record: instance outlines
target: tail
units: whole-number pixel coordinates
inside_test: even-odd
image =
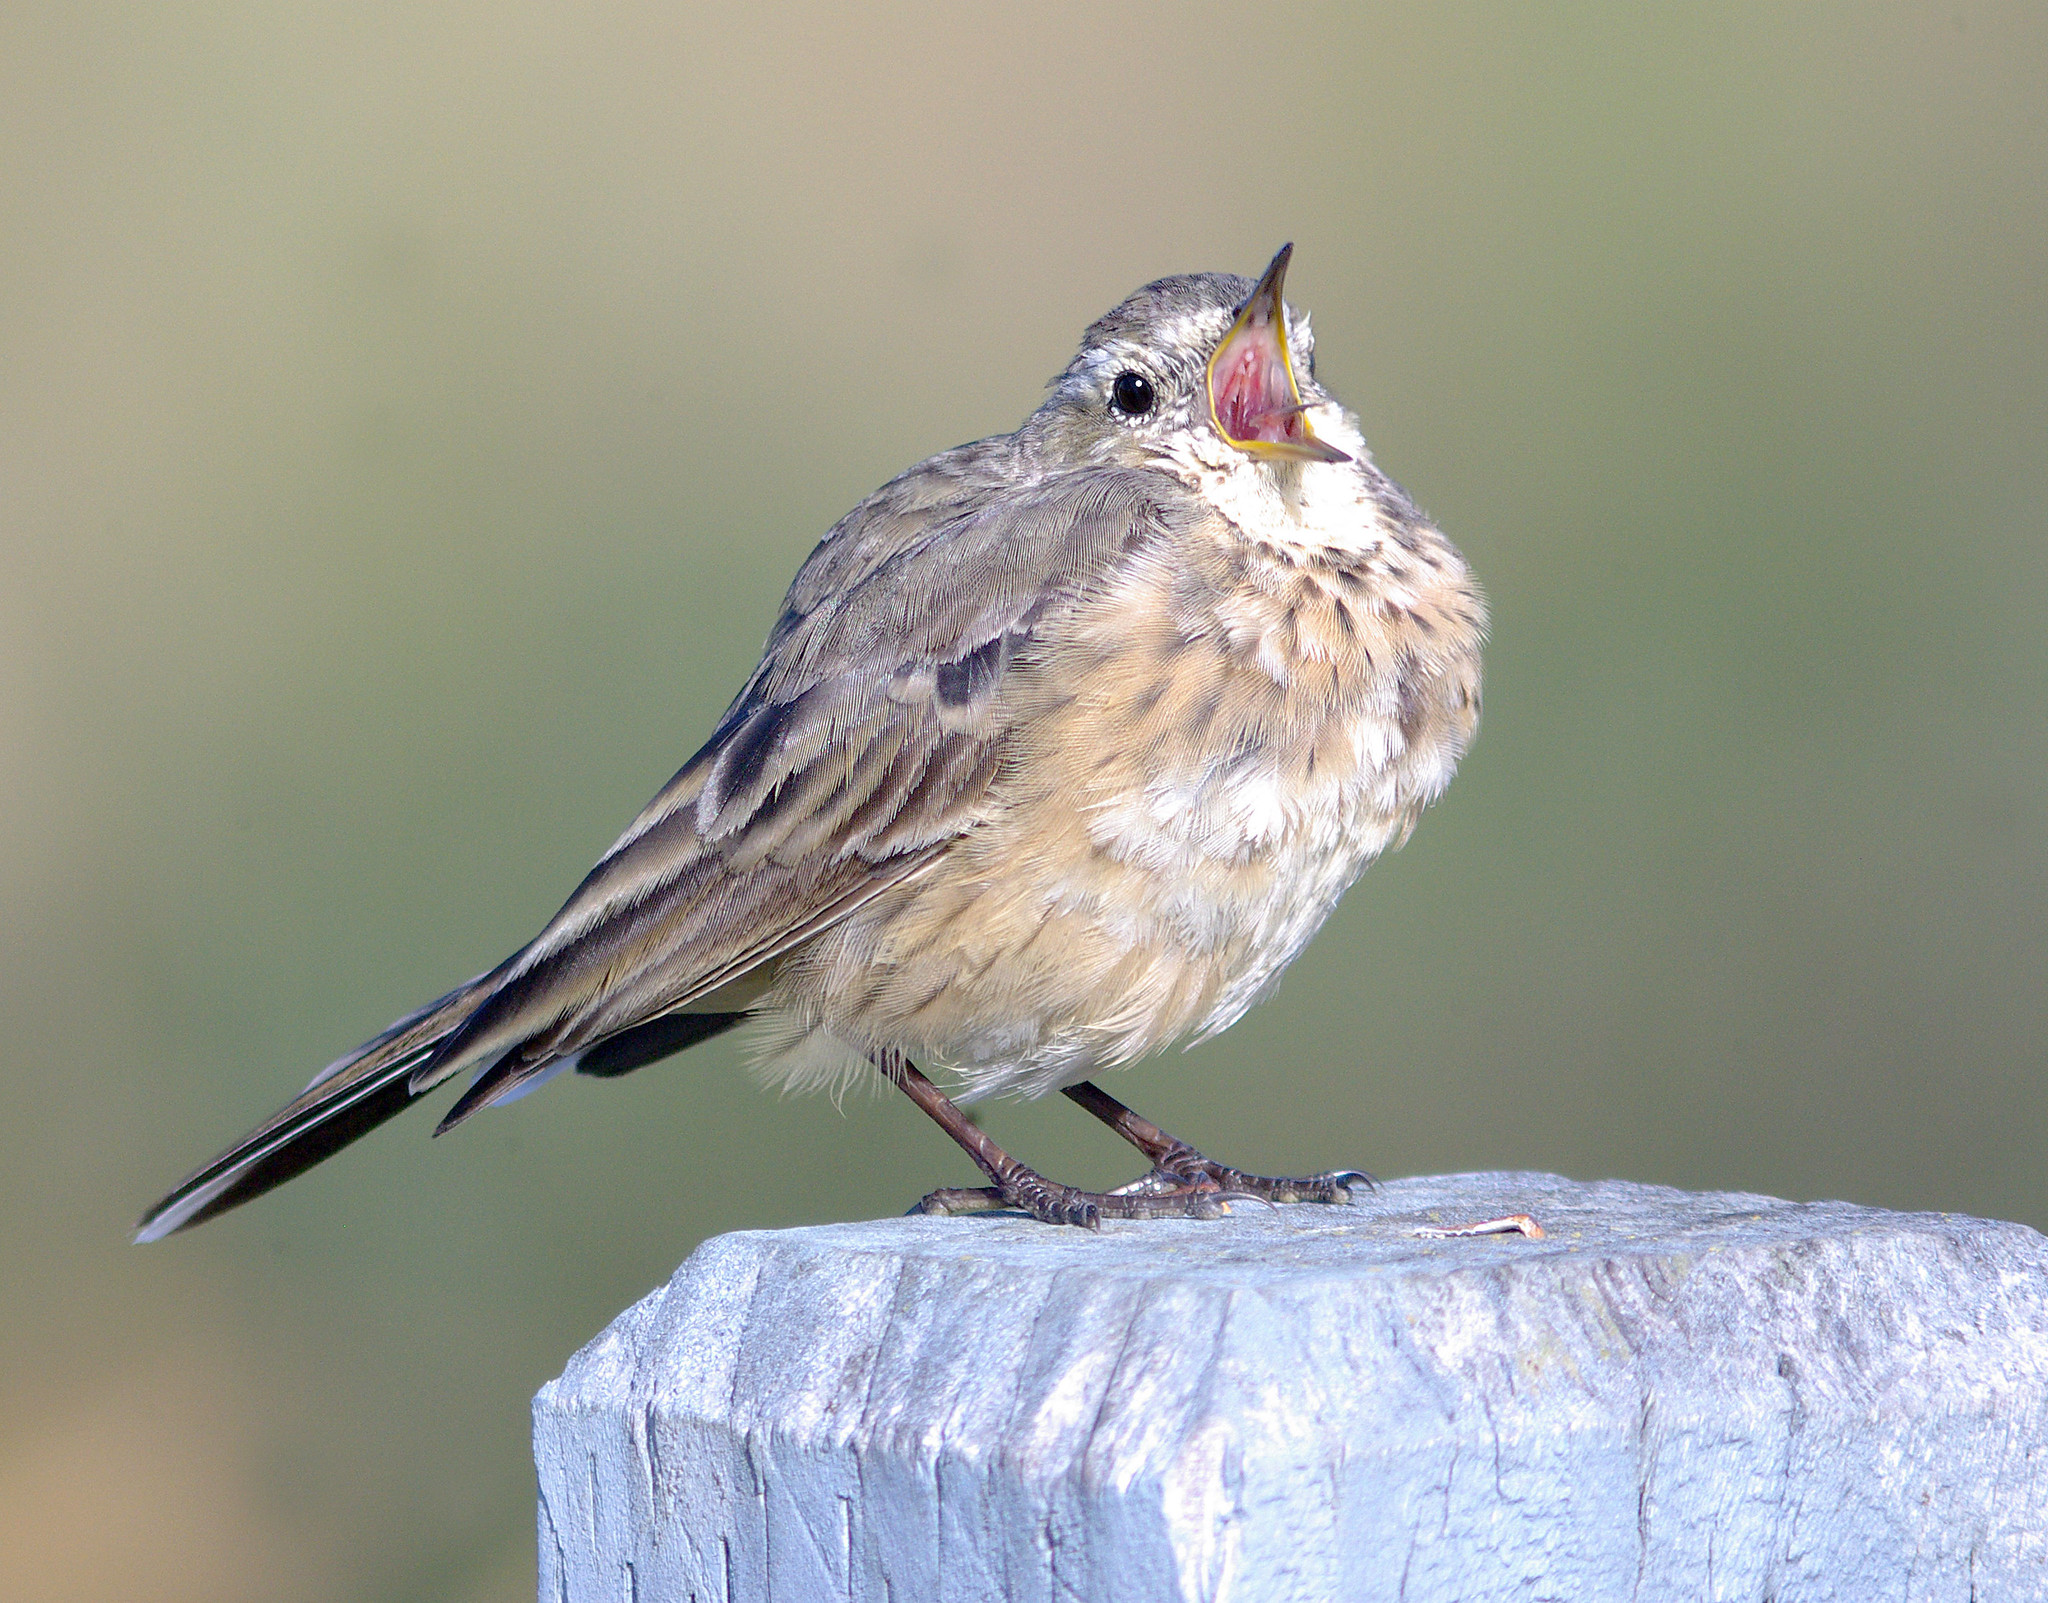
[[[412,1078],[440,1041],[455,1030],[491,989],[496,972],[472,981],[401,1020],[322,1072],[299,1096],[262,1125],[178,1185],[142,1218],[134,1241],[153,1242],[244,1203],[289,1180],[400,1112],[432,1086],[413,1086]]]
[[[392,1117],[460,1070],[460,1064],[434,1065],[435,1052],[492,994],[509,965],[476,979],[401,1020],[325,1070],[299,1096],[269,1120],[178,1185],[141,1219],[135,1242],[151,1243],[240,1205],[297,1176]],[[740,1012],[659,1015],[615,1034],[553,1064],[603,1078],[619,1077],[734,1027],[747,1016]],[[493,1057],[443,1127],[490,1100],[508,1101],[537,1085],[545,1074],[536,1075],[509,1095],[489,1074]]]

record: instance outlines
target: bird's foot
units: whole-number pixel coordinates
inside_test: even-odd
[[[1352,1187],[1377,1184],[1363,1171],[1344,1170],[1303,1178],[1272,1178],[1250,1175],[1213,1161],[1085,1081],[1063,1089],[1065,1094],[1139,1149],[1154,1166],[1137,1180],[1107,1192],[1086,1192],[1054,1182],[1007,1155],[906,1059],[894,1052],[876,1058],[877,1067],[958,1142],[994,1184],[978,1188],[941,1188],[926,1195],[910,1212],[933,1216],[1014,1209],[1042,1222],[1099,1229],[1102,1219],[1214,1219],[1226,1216],[1233,1201],[1348,1203]]]
[[[911,1212],[926,1215],[949,1215],[1014,1209],[1042,1222],[1099,1229],[1102,1219],[1216,1219],[1226,1216],[1231,1202],[1288,1203],[1298,1202],[1339,1203],[1349,1201],[1352,1187],[1377,1184],[1367,1173],[1349,1170],[1302,1178],[1272,1178],[1248,1175],[1192,1152],[1108,1192],[1089,1192],[1062,1185],[1025,1168],[1003,1185],[979,1188],[942,1188],[927,1194]]]
[[[1205,1189],[1277,1203],[1311,1202],[1328,1204],[1349,1202],[1353,1187],[1372,1188],[1378,1184],[1370,1174],[1356,1170],[1334,1171],[1306,1177],[1267,1177],[1248,1174],[1212,1159],[1135,1112],[1089,1081],[1063,1088],[1063,1094],[1090,1113],[1143,1153],[1153,1166],[1151,1173],[1119,1190],[1123,1193],[1158,1193]]]
[[[1329,1204],[1350,1202],[1353,1187],[1370,1190],[1379,1184],[1369,1173],[1357,1170],[1340,1170],[1304,1177],[1268,1177],[1248,1174],[1212,1159],[1178,1141],[1174,1147],[1161,1155],[1153,1172],[1121,1190],[1165,1185],[1180,1187],[1212,1185],[1221,1191],[1275,1203],[1307,1202]]]
[[[978,1188],[943,1188],[927,1194],[911,1212],[918,1214],[945,1215],[1004,1210],[1020,1211],[1044,1223],[1073,1225],[1098,1230],[1103,1219],[1216,1219],[1226,1216],[1231,1201],[1265,1201],[1251,1192],[1236,1191],[1207,1179],[1186,1183],[1155,1171],[1141,1180],[1108,1192],[1088,1192],[1060,1184],[1026,1169],[1001,1186]]]

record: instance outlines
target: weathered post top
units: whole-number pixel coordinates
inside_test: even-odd
[[[1348,1208],[1240,1206],[1228,1221],[1110,1224],[1098,1237],[1009,1217],[899,1220],[720,1236],[602,1334],[535,1401],[543,1600],[1182,1599],[2026,1598],[2048,1596],[2048,1241],[2019,1224],[1496,1173],[1397,1181]],[[1416,1231],[1526,1211],[1547,1235],[1438,1239]]]

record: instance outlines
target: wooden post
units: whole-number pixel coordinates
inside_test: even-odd
[[[1085,1600],[1089,1603],[1567,1599],[2048,1598],[2048,1241],[2019,1225],[1520,1174],[1399,1180],[1348,1208],[1238,1206],[1228,1221],[1109,1224],[1098,1237],[1006,1216],[899,1220],[720,1236],[586,1348],[535,1400],[542,1599],[568,1603]],[[1544,1238],[1418,1234],[1518,1212],[1541,1221]]]

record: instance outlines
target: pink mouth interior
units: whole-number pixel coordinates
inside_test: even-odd
[[[1269,324],[1239,329],[1219,355],[1211,371],[1211,396],[1216,422],[1227,438],[1239,442],[1286,442],[1306,439],[1307,427],[1296,399],[1274,327]]]

